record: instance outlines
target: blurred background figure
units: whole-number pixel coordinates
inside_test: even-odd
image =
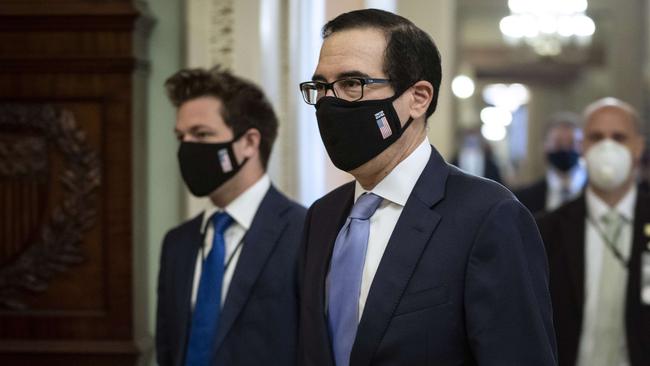
[[[589,174],[588,184],[585,194],[554,211],[539,218],[538,225],[546,246],[549,258],[550,282],[560,366],[603,366],[622,365],[637,366],[650,365],[650,319],[647,315],[650,302],[650,251],[647,244],[650,239],[650,197],[638,190],[636,180],[644,145],[641,122],[637,113],[629,104],[613,98],[604,98],[593,103],[585,109],[584,142],[582,152]]]
[[[456,165],[461,169],[471,174],[483,177],[502,183],[500,170],[494,158],[491,148],[486,142],[478,130],[471,129],[464,132],[460,141],[460,147],[456,157],[452,160],[452,164]]]
[[[544,151],[547,167],[545,176],[530,185],[514,191],[518,199],[534,214],[543,211],[551,211],[568,201],[578,196],[584,187],[586,180],[586,169],[580,160],[579,149],[582,138],[582,133],[578,125],[579,118],[577,114],[569,112],[561,112],[552,117],[547,127],[544,139]]]

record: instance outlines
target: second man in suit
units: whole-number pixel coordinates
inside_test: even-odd
[[[279,123],[270,104],[258,87],[228,72],[214,68],[210,70],[196,69],[181,70],[166,81],[169,98],[178,109],[175,131],[180,143],[178,157],[183,178],[190,191],[197,196],[209,196],[211,205],[203,213],[168,232],[163,243],[158,288],[156,345],[158,365],[164,366],[225,365],[249,366],[267,365],[290,366],[295,364],[297,325],[297,295],[296,260],[305,210],[276,190],[265,172]]]
[[[559,366],[609,366],[613,365],[646,366],[650,363],[650,198],[637,188],[636,176],[644,146],[639,115],[630,105],[614,98],[605,98],[592,103],[585,111],[583,155],[586,159],[589,176],[587,189],[584,194],[555,211],[539,218],[538,224],[548,251],[550,270],[550,282],[558,344]]]

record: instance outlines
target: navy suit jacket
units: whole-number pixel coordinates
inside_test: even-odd
[[[548,187],[546,177],[543,178],[526,187],[513,191],[514,195],[518,198],[521,203],[528,208],[531,213],[536,214],[545,212],[546,208],[546,202]]]
[[[297,255],[306,210],[271,187],[264,197],[244,238],[244,244],[223,307],[216,341],[214,347],[214,365],[252,366],[265,365],[289,366],[295,365],[296,340],[298,326],[297,277]],[[183,363],[191,320],[191,297],[196,259],[203,240],[200,230],[202,214],[168,232],[163,242],[158,287],[157,324],[156,336],[157,358],[159,366],[179,366]]]
[[[546,254],[533,218],[508,190],[496,183],[466,174],[446,163],[434,149],[397,222],[372,283],[351,354],[350,366],[385,365],[472,365],[517,366],[556,365],[556,348],[549,291]],[[327,324],[325,304],[325,283],[335,239],[353,203],[354,182],[340,187],[313,204],[307,215],[301,258],[301,311],[299,338],[299,364],[306,366],[334,366]]]
[[[585,233],[586,205],[585,196],[583,195],[554,211],[538,218],[539,229],[547,247],[550,269],[550,286],[553,304],[555,325],[557,330],[559,366],[575,366],[582,330],[585,296]],[[626,295],[625,318],[626,338],[631,366],[650,366],[650,306],[642,304],[641,297],[642,253],[650,253],[647,245],[650,241],[650,237],[643,231],[650,222],[650,197],[639,190],[636,203],[633,234],[633,241],[628,270],[628,281]]]

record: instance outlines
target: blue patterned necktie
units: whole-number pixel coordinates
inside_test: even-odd
[[[383,199],[372,193],[366,193],[359,198],[352,208],[351,212],[336,239],[333,251],[328,278],[328,322],[330,338],[333,349],[336,366],[347,366],[356,335],[359,317],[358,310],[363,270],[368,242],[370,227],[369,219],[374,213]]]
[[[218,328],[221,308],[222,283],[224,271],[225,245],[224,232],[234,221],[226,212],[219,212],[212,217],[214,232],[212,249],[203,262],[196,302],[192,317],[190,333],[185,362],[185,366],[209,365]]]

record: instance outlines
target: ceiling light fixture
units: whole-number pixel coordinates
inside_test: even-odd
[[[501,19],[499,26],[504,38],[508,43],[516,45],[524,43],[530,46],[538,54],[544,56],[555,56],[561,53],[563,46],[573,43],[579,46],[585,46],[589,45],[596,28],[593,20],[585,14],[588,5],[587,0],[509,0],[508,5],[511,14]]]

